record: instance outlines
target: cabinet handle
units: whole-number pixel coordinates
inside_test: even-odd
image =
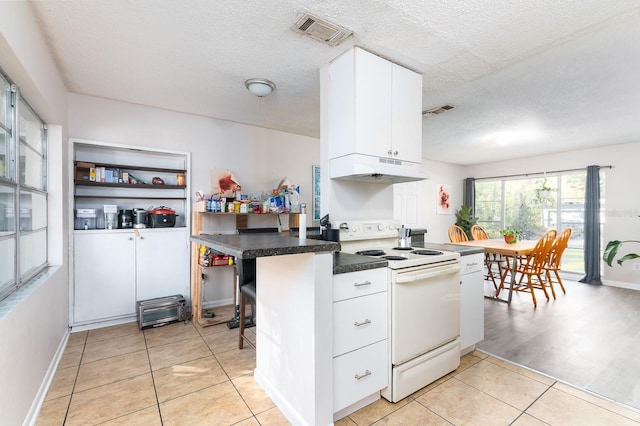
[[[356,321],[355,323],[354,321],[354,326],[359,327],[363,325],[370,324],[371,324],[371,320],[367,319],[364,320],[364,321],[360,323]]]
[[[394,151],[394,156],[397,156],[398,155],[398,151]]]
[[[389,150],[388,153],[388,155],[392,155],[392,150]]]
[[[132,239],[133,241],[133,237],[132,237],[127,238],[131,241]]]
[[[365,373],[363,375],[355,374],[354,378],[358,380],[362,379],[363,378],[372,374],[369,370],[365,370]]]
[[[354,282],[354,286],[356,287],[359,287],[364,286],[371,285],[371,282],[369,281],[365,281],[361,283],[356,282],[355,284]]]

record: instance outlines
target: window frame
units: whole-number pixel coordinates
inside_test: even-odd
[[[4,254],[7,264],[13,264],[13,277],[9,276],[7,281],[0,280],[0,302],[31,282],[49,266],[48,259],[49,220],[48,177],[48,143],[47,124],[22,96],[19,88],[0,67],[0,83],[7,86],[2,88],[7,91],[6,116],[0,126],[5,135],[4,159],[5,173],[0,175],[0,185],[8,189],[4,220],[7,230],[0,229],[0,241],[10,241]],[[21,181],[21,144],[33,154],[29,158],[39,158],[38,170],[41,189]],[[22,260],[29,254],[22,254],[21,249],[27,249],[26,239],[44,231],[44,260],[33,265]],[[41,152],[33,145],[33,141],[19,135],[24,121],[20,114],[21,108],[26,108],[30,119],[34,120],[39,127],[38,135]],[[32,230],[34,221],[33,196],[44,198],[38,204],[44,203],[44,212],[38,212],[40,226]],[[13,263],[8,257],[13,249]],[[26,154],[23,166],[28,169]],[[10,211],[14,217],[10,223]],[[31,199],[31,203],[27,202],[26,199]]]
[[[499,223],[498,229],[503,229],[511,225],[506,223],[508,203],[507,190],[508,182],[520,180],[539,180],[543,178],[553,180],[549,183],[553,189],[552,193],[554,198],[553,207],[547,209],[552,211],[556,223],[551,225],[560,230],[569,227],[573,229],[584,229],[584,198],[582,198],[582,221],[573,221],[564,219],[563,212],[568,212],[564,200],[577,199],[570,194],[571,190],[570,186],[565,187],[564,181],[566,177],[576,175],[583,175],[586,181],[586,169],[575,169],[555,172],[548,174],[538,173],[485,178],[476,178],[476,185],[490,183],[488,184],[500,185],[500,216],[499,221],[491,221],[481,220],[477,209],[479,201],[478,194],[483,192],[476,189],[476,196],[474,210],[479,225],[484,226],[491,224]],[[603,216],[605,202],[604,185],[605,174],[601,174],[601,198],[600,203],[601,215]],[[570,242],[567,251],[584,250],[584,245],[580,248]],[[573,270],[567,271],[574,273],[584,273],[584,264],[582,264],[583,271]],[[525,235],[525,238],[534,239],[539,236],[533,235]],[[579,240],[580,235],[576,234],[572,239],[574,241]],[[490,238],[499,238],[499,235],[492,234]],[[483,200],[479,202],[490,202],[493,200]],[[599,248],[602,252],[602,240]],[[489,226],[492,230],[495,225]],[[542,226],[546,226],[543,220]]]

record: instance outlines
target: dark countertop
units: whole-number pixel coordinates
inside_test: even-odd
[[[462,256],[480,253],[485,253],[483,248],[463,246],[453,244],[443,243],[417,242],[412,243],[412,247],[420,247],[428,249],[448,251],[458,252]]]
[[[334,252],[333,275],[339,274],[359,271],[373,269],[388,267],[388,261],[383,259],[379,259],[366,256],[352,254],[348,253]]]
[[[231,255],[239,259],[253,259],[259,257],[277,256],[281,255],[305,253],[334,252],[340,250],[339,243],[329,241],[310,239],[302,241],[298,238],[281,235],[277,233],[261,233],[259,234],[250,234],[206,235],[192,236],[191,241],[211,248],[217,251]]]

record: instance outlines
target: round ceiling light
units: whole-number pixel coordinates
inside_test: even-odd
[[[260,78],[253,78],[245,81],[245,85],[250,92],[259,97],[263,97],[270,94],[276,87],[274,83],[269,80]]]

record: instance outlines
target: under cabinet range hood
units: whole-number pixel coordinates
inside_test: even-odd
[[[329,164],[330,168],[330,178],[357,181],[391,184],[423,180],[429,178],[426,174],[422,172],[420,163],[411,162],[388,158],[359,154],[350,154],[337,158],[331,159]]]

